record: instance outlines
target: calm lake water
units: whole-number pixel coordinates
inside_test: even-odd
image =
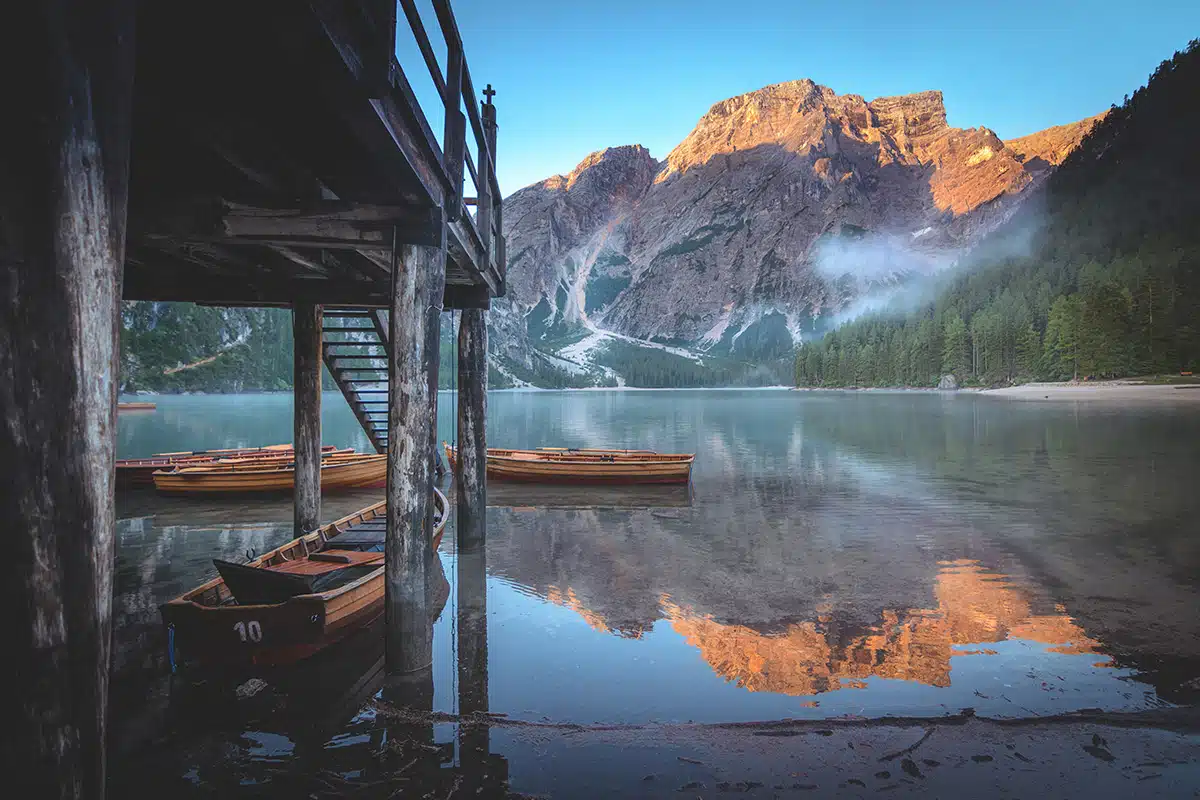
[[[484,693],[490,713],[544,726],[721,723],[833,717],[921,717],[963,713],[1000,718],[1050,716],[1083,709],[1141,711],[1197,702],[1200,686],[1200,419],[1190,408],[1112,409],[1014,402],[969,394],[751,391],[501,392],[489,396],[489,443],[495,446],[612,446],[698,453],[691,486],[628,490],[489,486],[485,664],[456,667],[457,565],[452,520],[438,557],[452,593],[434,628],[433,718],[428,746],[443,766],[462,764],[468,755],[454,721],[465,683]],[[213,557],[236,558],[292,538],[289,500],[204,501],[158,498],[151,492],[118,497],[118,559],[112,712],[114,781],[141,781],[147,762],[166,783],[207,792],[278,788],[321,765],[326,787],[363,777],[387,746],[379,631],[368,631],[305,672],[269,676],[247,700],[201,676],[169,678],[157,605],[214,574]],[[272,444],[291,440],[291,395],[157,397],[158,411],[120,416],[118,456],[143,456],[159,451]],[[546,752],[496,729],[477,751],[521,792],[559,788],[546,774]],[[325,395],[325,443],[370,448],[338,393]],[[383,497],[380,491],[325,496],[323,516],[333,519]],[[440,396],[441,438],[453,437],[453,396]]]

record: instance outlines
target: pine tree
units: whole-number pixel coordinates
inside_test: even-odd
[[[1044,352],[1046,363],[1056,378],[1068,375],[1077,380],[1079,368],[1079,334],[1082,305],[1077,295],[1060,296],[1051,307],[1046,331]]]
[[[945,322],[943,338],[942,368],[943,372],[951,373],[961,380],[965,379],[970,371],[970,340],[966,325],[959,314],[955,313]]]
[[[1042,345],[1041,335],[1031,323],[1027,323],[1018,335],[1016,346],[1016,364],[1018,377],[1025,379],[1037,377],[1041,373]]]

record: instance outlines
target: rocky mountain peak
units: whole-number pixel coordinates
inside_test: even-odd
[[[1080,144],[1082,140],[1109,112],[1106,111],[1077,122],[1052,127],[1036,133],[1004,141],[1005,146],[1014,152],[1027,170],[1046,171],[1058,165]]]
[[[928,91],[893,97],[884,97],[868,102],[856,94],[839,95],[830,88],[805,79],[776,84],[719,102],[706,113],[686,139],[669,154],[658,181],[732,153],[774,146],[796,153],[816,148],[831,156],[840,153],[843,139],[876,144],[880,150],[879,163],[921,160],[927,144],[948,128],[942,92]]]
[[[894,138],[916,143],[927,140],[948,128],[946,111],[942,91],[930,90],[907,95],[877,98],[867,104],[881,128]]]
[[[536,185],[551,191],[569,191],[582,181],[584,190],[593,185],[608,186],[622,182],[641,172],[654,172],[659,165],[646,148],[639,144],[623,146],[612,147],[589,154],[567,175],[556,175]]]
[[[789,352],[797,340],[822,330],[865,292],[938,269],[1010,216],[1023,196],[1079,143],[1097,117],[1006,142],[988,128],[951,128],[941,91],[929,91],[866,100],[804,79],[776,84],[715,103],[661,164],[639,145],[611,148],[588,155],[571,171],[518,191],[505,201],[509,293],[497,316],[573,369],[586,370],[595,348],[605,341],[685,343],[709,355],[758,358]]]

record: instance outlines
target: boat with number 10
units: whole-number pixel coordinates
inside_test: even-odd
[[[386,500],[321,527],[244,564],[213,559],[220,575],[161,606],[161,614],[167,630],[172,665],[184,660],[211,666],[281,666],[307,658],[378,619],[384,612],[385,584]],[[448,502],[443,494],[434,489],[434,521],[430,546],[437,551],[448,517]],[[431,606],[436,606],[440,598],[431,596]]]

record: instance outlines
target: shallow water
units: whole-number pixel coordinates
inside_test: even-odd
[[[712,723],[834,717],[922,717],[961,713],[1000,718],[1051,716],[1083,709],[1142,711],[1195,702],[1200,671],[1200,455],[1200,418],[1185,409],[1111,409],[928,393],[737,391],[615,392],[494,392],[489,399],[489,443],[495,446],[612,446],[698,453],[691,486],[625,490],[491,485],[487,554],[485,659],[473,668],[457,669],[455,647],[461,630],[453,520],[438,557],[453,592],[435,627],[431,710],[457,714],[465,691],[483,692],[489,711],[515,721],[557,725]],[[195,701],[183,677],[169,683],[157,605],[213,574],[211,559],[264,550],[291,537],[288,500],[198,501],[139,494],[119,498],[113,698],[114,774],[129,778],[152,742],[156,773],[209,790],[256,781],[274,787],[318,751],[347,780],[368,767],[384,740],[373,696],[382,684],[380,632],[372,631],[292,675],[272,675],[255,698]],[[270,444],[291,439],[290,395],[159,397],[157,412],[121,415],[118,448],[122,458],[172,450]],[[537,786],[538,754],[494,731],[488,747],[517,788]],[[324,401],[325,443],[366,448],[366,440],[338,394]],[[381,491],[325,496],[323,516],[333,519],[383,497]],[[431,725],[430,742],[448,744],[448,764],[463,761],[463,740],[449,722]],[[453,396],[440,397],[441,438],[453,435]]]

